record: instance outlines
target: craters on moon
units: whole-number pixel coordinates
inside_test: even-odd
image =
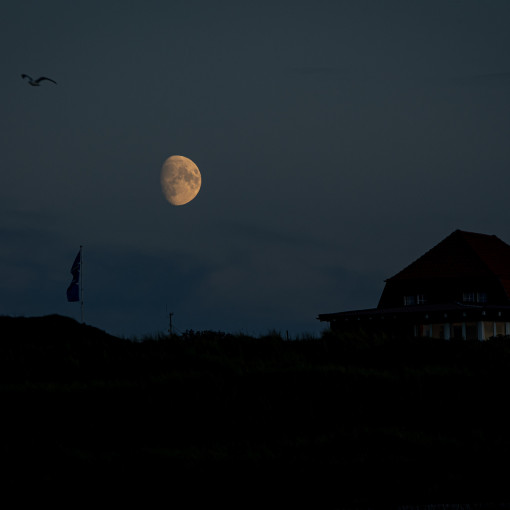
[[[201,186],[201,174],[195,163],[191,160],[183,156],[175,155],[166,159],[161,170],[161,186],[163,194],[169,203],[175,206],[183,205],[194,199],[200,190]]]

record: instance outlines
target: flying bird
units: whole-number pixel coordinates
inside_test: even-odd
[[[40,82],[44,80],[50,81],[51,82],[55,84],[57,84],[57,82],[47,77],[42,76],[35,80],[28,75],[26,74],[21,74],[22,79],[28,79],[28,81],[29,85],[34,86],[40,86]]]

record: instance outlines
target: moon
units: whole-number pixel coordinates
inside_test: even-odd
[[[193,200],[201,189],[201,174],[195,163],[191,160],[183,156],[174,155],[167,158],[162,166],[160,179],[162,191],[167,201],[174,206],[178,206],[183,205]]]

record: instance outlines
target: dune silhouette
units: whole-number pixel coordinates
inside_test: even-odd
[[[4,484],[17,490],[42,484],[59,485],[74,491],[109,490],[121,494],[128,487],[138,487],[151,494],[163,488],[174,502],[185,501],[188,505],[214,502],[247,506],[271,501],[272,505],[347,508],[374,508],[378,505],[422,504],[440,501],[506,501],[506,472],[495,459],[510,454],[506,433],[510,421],[502,404],[510,379],[510,343],[507,338],[479,342],[424,339],[388,339],[366,335],[340,336],[327,332],[321,337],[287,341],[275,331],[259,338],[208,331],[138,339],[122,339],[64,316],[53,315],[42,317],[0,317],[0,391],[3,414],[0,453]]]

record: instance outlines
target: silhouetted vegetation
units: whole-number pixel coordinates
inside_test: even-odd
[[[29,485],[126,491],[134,486],[150,492],[163,490],[182,501],[231,504],[243,508],[263,505],[289,508],[297,505],[309,508],[372,507],[446,503],[499,503],[509,501],[507,461],[510,455],[510,419],[506,408],[510,383],[510,338],[461,342],[427,339],[394,339],[364,335],[339,336],[327,331],[319,338],[286,339],[274,332],[259,338],[208,331],[133,340],[121,339],[62,316],[33,318],[0,317],[0,394],[3,414],[0,452],[6,486],[23,488]]]

